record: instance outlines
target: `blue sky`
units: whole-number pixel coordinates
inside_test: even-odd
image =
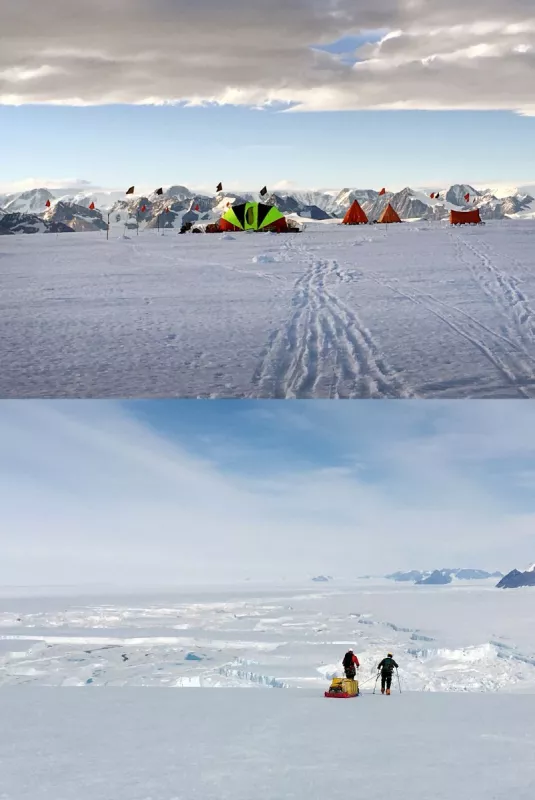
[[[447,185],[458,182],[480,184],[535,182],[535,117],[521,117],[508,112],[338,112],[285,113],[226,107],[197,108],[130,106],[112,106],[77,108],[46,106],[0,107],[0,128],[3,132],[3,149],[11,155],[2,166],[0,190],[33,178],[48,183],[83,179],[102,187],[121,190],[134,183],[149,188],[176,183],[213,192],[220,179],[228,189],[258,189],[266,183],[274,187],[286,181],[298,188],[343,188],[349,186],[368,188]],[[473,141],[473,146],[454,147],[455,140]]]
[[[451,0],[447,3],[416,3],[411,0],[279,0],[195,0],[153,0],[149,8],[145,0],[96,0],[72,13],[72,0],[52,0],[40,6],[32,0],[19,0],[0,10],[0,126],[6,158],[0,178],[0,191],[44,184],[61,187],[79,180],[116,191],[134,183],[143,190],[179,183],[210,192],[220,180],[231,190],[286,185],[302,188],[401,188],[406,185],[439,189],[456,181],[484,185],[535,184],[535,104],[533,98],[533,60],[535,52],[535,10],[527,0]]]
[[[0,405],[0,508],[3,543],[0,584],[71,583],[168,584],[180,581],[201,583],[289,578],[300,580],[322,571],[348,578],[364,573],[380,574],[399,568],[428,568],[450,565],[505,569],[535,561],[535,410],[528,404],[497,402],[315,402],[61,401],[6,401]],[[354,559],[340,561],[339,552],[355,553]]]

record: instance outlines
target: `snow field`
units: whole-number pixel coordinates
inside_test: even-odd
[[[464,800],[531,800],[535,790],[535,696],[395,694],[389,698],[369,695],[346,701],[327,700],[308,690],[281,692],[197,691],[161,692],[155,690],[111,689],[82,692],[47,689],[19,688],[0,692],[0,713],[9,723],[0,729],[1,800],[192,800],[250,800],[254,797],[264,800],[340,800],[349,796],[380,800],[387,796],[425,800],[450,800],[454,797]]]
[[[357,228],[311,223],[303,234],[222,236],[214,235],[159,236],[151,230],[126,239],[93,234],[2,237],[0,244],[0,266],[3,286],[0,308],[0,397],[264,397],[268,398],[455,397],[535,397],[535,221],[497,221],[482,227],[451,230],[446,223],[424,223]]]

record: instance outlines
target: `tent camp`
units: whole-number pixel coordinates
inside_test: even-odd
[[[401,223],[401,219],[390,203],[388,204],[379,218],[377,223]]]
[[[368,218],[358,202],[355,200],[346,214],[343,220],[343,224],[350,225],[368,224]]]
[[[261,203],[249,202],[233,206],[226,211],[219,223],[219,231],[243,231],[247,230],[285,232],[298,229],[290,225],[284,215],[274,206]]]
[[[476,224],[484,224],[481,219],[479,208],[473,210],[464,212],[451,210],[449,220],[451,225]]]

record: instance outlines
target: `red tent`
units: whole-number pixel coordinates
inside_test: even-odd
[[[368,224],[368,219],[365,213],[358,202],[355,200],[346,214],[343,220],[343,224],[349,225]]]
[[[380,223],[401,223],[401,220],[399,216],[390,203],[389,203],[377,221]]]
[[[476,209],[464,212],[451,210],[449,220],[451,225],[474,224],[481,224],[482,222],[479,209]]]

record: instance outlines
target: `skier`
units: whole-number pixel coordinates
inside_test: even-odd
[[[360,664],[358,658],[354,653],[351,648],[345,655],[342,662],[346,678],[349,679],[354,680],[356,675],[356,669],[360,667]]]
[[[392,653],[388,653],[386,658],[383,659],[379,664],[377,669],[381,674],[381,694],[385,694],[385,689],[387,695],[390,695],[392,678],[394,668],[398,669],[398,665],[393,658]]]

